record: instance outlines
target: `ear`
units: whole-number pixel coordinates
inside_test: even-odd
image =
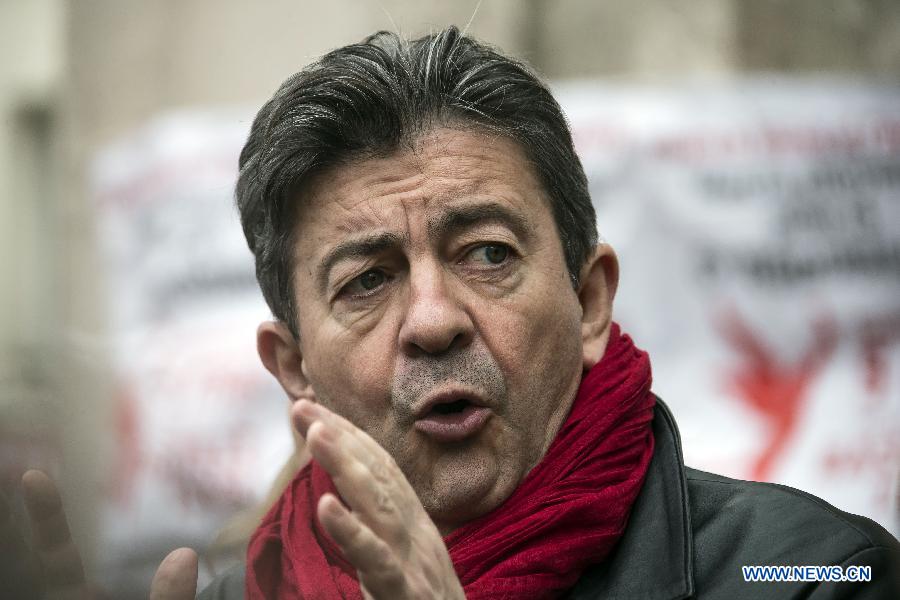
[[[591,256],[582,268],[578,296],[582,311],[582,325],[583,369],[588,370],[598,363],[604,354],[608,340],[612,321],[612,305],[618,282],[618,262],[615,252],[609,244],[601,242],[596,247]]]
[[[266,368],[279,382],[292,402],[301,398],[305,398],[315,402],[316,398],[307,374],[305,365],[299,345],[285,324],[277,321],[266,321],[259,325],[257,332],[257,349],[262,362]]]

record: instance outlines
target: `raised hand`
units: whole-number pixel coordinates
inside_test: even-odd
[[[22,475],[23,495],[33,537],[31,548],[22,539],[6,500],[0,495],[0,590],[4,599],[17,600],[101,600],[109,597],[98,588],[87,581],[80,552],[72,538],[61,497],[55,483],[41,471],[31,470]],[[197,557],[193,550],[182,548],[171,552],[161,564],[154,578],[150,593],[151,600],[193,600],[196,592],[197,576]]]
[[[3,549],[3,559],[0,568],[0,583],[5,591],[6,597],[18,600],[41,598],[48,600],[95,600],[103,597],[98,590],[87,583],[80,553],[71,537],[67,520],[58,490],[53,481],[44,472],[29,470],[22,477],[23,495],[33,537],[31,548],[22,540],[5,500],[0,511],[0,545]]]
[[[38,598],[42,592],[40,566],[37,557],[25,543],[16,524],[10,507],[5,497],[0,494],[0,589],[4,589],[4,594],[13,600]]]
[[[30,546],[23,540],[6,500],[0,496],[0,586],[4,598],[15,600],[101,600],[109,597],[86,579],[81,554],[72,537],[60,494],[56,485],[44,472],[29,469],[22,477],[23,497],[33,540]]]
[[[332,494],[324,494],[317,507],[317,515],[322,525],[356,569],[364,596],[376,600],[439,598],[446,599],[465,599],[464,593],[440,533],[392,457],[368,435],[345,419],[321,406],[306,400],[297,400],[292,413],[295,426],[306,439],[308,449],[314,458],[330,475],[343,500],[349,505],[350,511]]]

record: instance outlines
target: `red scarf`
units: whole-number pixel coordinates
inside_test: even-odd
[[[493,511],[459,528],[444,539],[468,599],[497,598],[554,598],[573,587],[586,567],[604,561],[624,531],[631,508],[642,485],[653,451],[652,418],[655,399],[650,392],[651,376],[649,359],[614,323],[603,359],[585,375],[567,419],[540,463],[532,469],[509,498]],[[263,520],[249,542],[247,561],[246,597],[252,600],[287,599],[362,599],[355,569],[342,556],[315,518],[315,505],[325,491],[337,493],[327,473],[314,462],[301,470]]]

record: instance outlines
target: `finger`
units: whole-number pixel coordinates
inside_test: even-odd
[[[294,406],[297,429],[306,436],[307,448],[320,465],[330,474],[340,494],[350,506],[365,522],[390,543],[398,543],[407,539],[405,521],[414,516],[421,508],[420,501],[392,457],[367,434],[345,419],[316,403],[300,400]]]
[[[196,593],[198,573],[198,556],[191,548],[179,548],[170,553],[161,563],[151,583],[150,600],[193,600]]]
[[[352,425],[325,407],[318,403],[304,399],[300,399],[292,406],[292,419],[297,430],[304,438],[307,436],[309,427],[316,421],[322,421],[330,423],[339,429],[349,430]],[[350,424],[350,428],[345,426]]]
[[[307,447],[315,459],[333,476],[339,475],[343,471],[353,468],[359,468],[361,476],[367,474],[369,465],[373,459],[372,455],[353,436],[335,427],[333,423],[324,421],[315,421],[308,429],[306,435]]]
[[[348,468],[354,460],[369,468],[376,463],[392,462],[390,455],[367,434],[345,419],[316,403],[301,399],[295,404],[292,416],[297,430],[306,440],[308,449],[326,470],[334,477],[341,468]],[[314,439],[310,439],[310,431],[316,423],[323,427]]]
[[[309,438],[309,428],[317,421],[326,424],[339,440],[338,446],[342,452],[350,455],[370,469],[375,477],[382,481],[389,481],[413,495],[415,494],[390,454],[368,434],[339,415],[318,404],[303,400],[296,403],[294,415],[296,428],[305,438]]]
[[[0,493],[0,558],[0,588],[13,600],[22,600],[40,597],[39,570],[35,557],[25,543],[15,522],[11,508],[4,495]]]
[[[32,524],[35,547],[39,550],[48,550],[69,542],[71,540],[69,528],[60,495],[54,482],[43,472],[36,470],[29,470],[23,476],[22,480],[26,507]]]
[[[375,597],[382,598],[402,597],[406,581],[395,555],[389,546],[352,513],[345,508],[333,494],[325,494],[320,499],[317,509],[318,516],[323,527],[339,547],[346,558],[359,571],[360,581]]]
[[[32,529],[34,548],[43,566],[45,583],[48,590],[77,588],[85,585],[85,577],[81,556],[71,537],[69,528],[59,492],[53,481],[41,471],[29,470],[22,476],[23,494]]]
[[[13,517],[13,513],[5,495],[0,494],[0,556],[3,556],[6,560],[0,562],[0,568],[11,559],[24,558],[29,552],[28,548],[23,539]]]
[[[365,451],[360,458],[382,455],[389,456],[381,446],[364,431],[343,417],[331,411],[320,404],[303,399],[295,403],[292,412],[295,426],[300,434],[306,439],[309,427],[316,421],[322,421],[342,433],[346,433],[358,443]]]
[[[389,536],[391,542],[402,539],[403,519],[398,513],[395,497],[403,493],[393,479],[402,477],[398,468],[394,474],[386,468],[374,468],[361,461],[359,454],[365,450],[350,436],[321,421],[317,421],[309,428],[307,442],[311,454],[331,476],[336,488],[352,510],[361,516],[368,526],[373,527],[379,535]]]

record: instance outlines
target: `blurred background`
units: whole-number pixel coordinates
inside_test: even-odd
[[[900,4],[893,0],[701,0],[685,4],[656,0],[496,0],[445,2],[355,0],[242,2],[237,0],[0,0],[0,488],[15,500],[22,471],[42,467],[58,480],[90,574],[120,598],[143,597],[158,560],[177,545],[191,545],[204,553],[203,579],[239,555],[244,533],[293,450],[285,398],[255,357],[255,325],[267,317],[231,201],[238,154],[256,110],[286,77],[326,51],[386,28],[413,37],[453,24],[529,63],[551,83],[569,117],[591,184],[601,234],[618,250],[623,268],[615,315],[654,359],[655,388],[678,417],[688,464],[738,477],[781,482],[821,495],[840,508],[870,516],[897,535],[900,529]]]

